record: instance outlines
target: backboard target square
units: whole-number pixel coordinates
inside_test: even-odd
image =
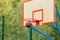
[[[40,10],[36,10],[32,11],[32,18],[33,22],[35,20],[43,21],[43,9],[38,9]]]

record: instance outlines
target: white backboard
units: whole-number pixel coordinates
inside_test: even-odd
[[[23,24],[21,25],[25,26],[27,19],[30,19],[31,20],[33,25],[34,25],[35,27],[36,23],[32,21],[37,20],[39,20],[39,22],[40,20],[39,25],[47,24],[51,24],[55,22],[55,5],[54,0],[36,0],[32,1],[29,1],[24,3],[23,6],[23,10],[22,17],[23,15],[22,21],[23,19]],[[26,20],[25,21],[25,19],[26,19]]]

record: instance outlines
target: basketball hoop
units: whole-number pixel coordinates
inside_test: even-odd
[[[26,27],[30,27],[33,26],[33,23],[36,23],[36,26],[38,26],[40,23],[39,23],[40,21],[35,19],[33,21],[32,18],[27,18],[27,19],[24,19],[24,21],[26,21],[26,24],[25,25],[26,25]],[[32,22],[34,22],[32,23]]]
[[[49,0],[49,1],[48,0],[38,0],[38,1],[36,0],[35,1],[28,1],[28,2],[25,2],[23,3],[23,10],[22,10],[22,27],[26,27],[26,23],[31,23],[33,26],[39,26],[39,25],[43,25],[43,24],[54,24],[55,23],[55,3],[54,3],[54,0]],[[49,2],[47,3],[47,1]],[[41,4],[43,4],[42,6]],[[27,6],[27,5],[29,5]],[[51,4],[50,3],[51,3]],[[49,4],[50,4],[50,5]],[[48,6],[49,5],[49,6]],[[29,6],[29,7],[28,6]]]

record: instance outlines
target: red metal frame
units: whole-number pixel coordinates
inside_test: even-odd
[[[27,26],[24,26],[24,3],[26,2],[23,2],[22,7],[22,27],[25,28]],[[27,0],[29,1],[25,1],[28,2],[33,1],[31,0]]]
[[[35,22],[39,23],[36,21],[42,22],[43,20],[43,9],[38,9],[40,10],[36,10],[32,11],[32,21],[34,21],[35,20]],[[42,20],[36,20],[34,19],[34,13],[36,12],[40,12],[38,11],[42,11]]]

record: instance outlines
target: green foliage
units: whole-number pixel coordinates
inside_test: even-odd
[[[29,32],[30,31],[29,28],[22,28],[22,0],[0,0],[0,40],[3,40],[1,39],[1,35],[2,35],[2,19],[1,18],[2,15],[5,15],[5,29],[4,30],[5,30],[5,40],[29,40]],[[41,30],[42,32],[50,36],[52,36],[55,40],[57,40],[57,39],[60,40],[60,36],[58,35],[57,29],[53,28],[50,25],[43,25],[43,26],[36,27],[38,30]],[[39,34],[34,31],[33,31],[33,40],[48,40],[40,34]],[[56,4],[58,4],[59,10],[60,11],[60,0],[56,0]],[[60,20],[58,20],[58,22],[60,26]],[[58,17],[57,18],[58,19]],[[6,15],[5,14],[6,14]],[[57,15],[56,15],[57,16]]]

